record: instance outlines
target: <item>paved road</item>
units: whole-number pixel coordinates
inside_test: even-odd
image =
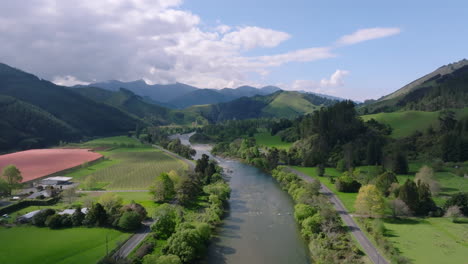
[[[128,239],[120,248],[114,255],[114,259],[121,259],[125,258],[144,240],[151,231],[150,227],[154,220],[145,220],[141,229],[139,230]]]
[[[148,192],[148,188],[147,190],[104,190],[88,191],[77,191],[77,193],[105,193],[109,192],[113,193],[118,192]]]
[[[321,193],[327,196],[334,206],[340,215],[343,221],[349,228],[352,234],[364,250],[366,254],[374,263],[381,264],[390,264],[377,250],[374,246],[365,235],[343,205],[336,195],[328,188],[325,185],[321,184]],[[304,180],[308,182],[314,181],[314,179],[307,175],[292,168],[288,168],[289,171],[296,174]]]

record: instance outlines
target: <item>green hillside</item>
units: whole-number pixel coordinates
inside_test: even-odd
[[[417,111],[412,110],[408,111],[402,111],[387,113],[381,113],[361,116],[364,121],[372,119],[391,126],[393,130],[392,133],[392,137],[397,138],[402,138],[410,135],[417,131],[426,131],[431,125],[434,129],[438,127],[438,118],[440,114],[440,111],[431,112],[423,111]],[[457,120],[468,116],[468,108],[461,109],[452,109],[456,114]]]
[[[94,101],[90,99],[71,91],[64,87],[56,85],[48,81],[42,80],[33,75],[24,72],[8,66],[4,64],[0,64],[0,94],[7,95],[33,105],[40,108],[66,123],[78,131],[83,135],[90,136],[94,136],[126,133],[135,128],[136,124],[143,122],[114,107]]]
[[[54,144],[58,143],[58,139],[66,140],[73,139],[78,137],[78,131],[49,113],[37,107],[19,100],[12,97],[0,95],[0,113],[2,113],[2,117],[0,120],[0,149],[15,149],[38,148],[50,144]]]
[[[220,122],[228,120],[237,120],[257,118],[294,118],[307,113],[310,113],[322,106],[328,106],[337,102],[337,101],[310,94],[305,94],[297,92],[283,91],[264,96],[244,97],[230,102],[211,105],[195,106],[185,109],[191,112],[198,113],[212,123]]]
[[[382,112],[390,112],[402,110],[436,111],[449,108],[461,108],[468,107],[468,60],[462,60],[462,61],[444,66],[429,74],[407,85],[391,94],[387,95],[376,101],[368,101],[361,107],[360,112],[366,114],[372,114]]]
[[[280,117],[291,118],[296,117],[305,113],[311,113],[319,107],[313,104],[304,98],[303,94],[295,92],[284,92],[276,96],[273,101],[266,106],[262,111],[264,115],[268,115],[276,117]]]
[[[152,124],[158,125],[171,123],[168,120],[168,114],[170,110],[166,108],[146,102],[142,97],[136,95],[129,90],[122,88],[118,91],[111,91],[100,88],[92,87],[85,87],[81,88],[73,88],[71,90],[98,102],[105,103],[136,116]]]

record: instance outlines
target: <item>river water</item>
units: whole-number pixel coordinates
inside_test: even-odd
[[[310,263],[310,258],[305,242],[300,236],[300,232],[293,216],[294,203],[287,193],[281,189],[277,182],[269,175],[256,168],[234,160],[223,159],[215,157],[221,167],[223,167],[228,177],[232,191],[227,214],[212,241],[209,247],[206,262],[211,264],[221,264],[225,263],[234,264],[258,264],[262,263],[275,264],[295,264]],[[200,158],[203,153],[212,157],[209,152],[210,148],[206,145],[192,145],[197,152],[196,159]],[[188,139],[189,135],[181,135],[180,138],[183,144],[189,144]]]

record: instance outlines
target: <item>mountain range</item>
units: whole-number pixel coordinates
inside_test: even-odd
[[[117,135],[125,134],[139,126],[178,124],[182,125],[215,123],[227,120],[254,118],[294,118],[314,111],[324,106],[332,105],[341,99],[311,93],[284,91],[272,85],[258,89],[250,86],[244,86],[234,89],[225,88],[220,90],[202,89],[178,83],[170,85],[149,85],[143,81],[126,83],[115,81],[71,88],[57,85],[15,68],[0,63],[0,111],[2,118],[0,122],[0,152],[15,149],[38,148],[64,141],[76,141],[86,137]],[[463,60],[453,64],[446,65],[425,76],[378,100],[370,100],[359,106],[358,111],[363,114],[409,110],[436,111],[449,108],[468,108],[468,60]],[[172,109],[166,106],[172,104]]]
[[[114,80],[106,82],[94,83],[85,86],[80,84],[72,88],[78,88],[95,87],[117,92],[121,88],[131,91],[137,95],[142,96],[146,101],[166,107],[174,109],[181,109],[196,105],[213,104],[231,101],[243,97],[251,97],[257,95],[267,95],[282,90],[274,86],[269,86],[258,88],[247,86],[242,86],[237,88],[211,89],[202,89],[181,83],[169,84],[156,84],[152,85],[148,84],[143,80],[128,82],[124,82]]]

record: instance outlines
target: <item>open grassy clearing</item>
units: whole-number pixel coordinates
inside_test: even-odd
[[[385,226],[387,229],[387,237],[397,246],[404,256],[408,257],[416,263],[434,264],[443,263],[467,263],[468,241],[468,224],[453,224],[449,218],[426,218],[424,219],[412,219],[396,221],[392,220],[385,220]]]
[[[397,138],[402,138],[410,135],[416,131],[424,131],[431,126],[437,129],[438,125],[438,119],[440,112],[412,111],[398,111],[400,112],[382,113],[361,116],[364,121],[372,119],[391,126],[393,128],[392,137]],[[468,108],[464,108],[462,109],[452,109],[456,114],[457,120],[468,116]]]
[[[106,235],[108,239],[109,251],[116,247],[118,242],[126,241],[130,234],[111,229],[97,228],[73,228],[58,230],[52,230],[48,228],[41,228],[26,226],[24,227],[0,228],[0,247],[2,252],[0,255],[0,263],[13,263],[17,264],[42,263],[58,263],[69,264],[76,263],[78,264],[95,263],[106,254]]]
[[[83,143],[84,146],[111,146],[116,145],[114,146],[125,145],[133,145],[137,147],[139,147],[146,146],[134,138],[125,136],[117,136],[115,137],[111,137],[101,138],[93,140]]]
[[[255,134],[255,138],[258,145],[268,147],[274,147],[280,149],[289,149],[292,145],[292,143],[288,142],[283,142],[280,137],[276,135],[272,136],[269,132],[261,132],[263,133],[259,133]]]

